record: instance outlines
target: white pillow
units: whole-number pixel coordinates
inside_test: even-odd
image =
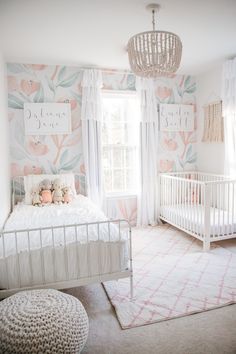
[[[24,176],[24,180],[25,198],[25,204],[27,204],[31,205],[32,203],[32,197],[31,195],[32,189],[39,186],[39,183],[45,179],[49,179],[52,182],[59,177],[63,185],[70,187],[74,196],[76,196],[75,182],[74,175],[74,174],[70,173],[72,174],[60,174],[54,175],[50,174],[32,175]]]

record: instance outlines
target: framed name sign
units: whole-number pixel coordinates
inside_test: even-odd
[[[194,109],[193,105],[170,104],[160,104],[160,130],[163,131],[193,131],[194,129]]]
[[[24,113],[25,135],[47,135],[70,134],[71,132],[71,107],[70,103],[24,103]]]

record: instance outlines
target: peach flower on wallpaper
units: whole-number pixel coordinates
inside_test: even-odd
[[[178,146],[177,142],[175,140],[166,138],[164,140],[164,145],[166,149],[170,151],[174,151],[177,150]]]
[[[49,151],[49,150],[48,146],[39,141],[40,140],[34,139],[30,139],[27,143],[27,151],[31,154],[35,156],[39,156],[47,154]]]
[[[173,170],[174,162],[175,161],[165,160],[161,160],[160,163],[160,172],[169,172]]]
[[[30,80],[21,80],[21,81],[20,85],[23,92],[28,96],[29,96],[33,93],[39,90],[40,86],[40,84],[41,83]]]
[[[11,166],[11,175],[12,177],[25,175],[34,174],[42,174],[42,168],[37,166],[28,164],[29,165],[25,165],[22,167],[16,163],[12,163]]]
[[[11,92],[12,91],[17,91],[19,89],[19,85],[17,80],[16,77],[12,76],[8,76],[7,79],[8,86],[8,90]]]
[[[85,174],[85,165],[83,164],[81,164],[80,168],[80,172],[81,174]]]
[[[165,87],[159,86],[156,91],[158,97],[162,100],[163,100],[171,96],[172,92],[172,89],[171,89],[167,87]]]

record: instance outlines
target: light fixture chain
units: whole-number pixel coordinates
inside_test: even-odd
[[[152,19],[153,31],[155,31],[155,9],[152,9]]]

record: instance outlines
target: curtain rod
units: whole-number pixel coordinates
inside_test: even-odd
[[[101,72],[111,73],[116,74],[114,73],[122,74],[126,74],[135,75],[134,73],[128,70],[111,69],[96,67],[80,67],[81,70],[90,69],[95,69],[103,71]]]

